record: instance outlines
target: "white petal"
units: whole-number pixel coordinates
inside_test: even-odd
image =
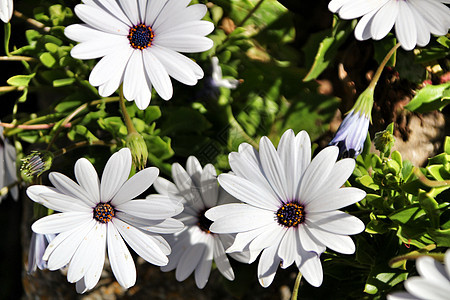
[[[339,16],[344,19],[352,19],[357,18],[366,14],[372,11],[373,10],[377,10],[384,5],[384,3],[390,0],[367,0],[361,1],[355,1],[352,3],[348,5],[344,5],[339,11]]]
[[[112,222],[107,223],[107,239],[108,255],[111,267],[112,270],[116,279],[121,286],[125,288],[128,288],[134,285],[136,281],[136,271],[134,262],[132,257],[128,249],[119,233]]]
[[[366,40],[372,37],[371,33],[371,29],[373,18],[377,11],[375,10],[363,16],[359,21],[354,31],[355,38],[358,40]]]
[[[418,298],[406,292],[398,292],[391,294],[387,295],[387,300],[417,300]]]
[[[197,35],[206,36],[214,30],[214,24],[208,21],[202,20],[193,20],[195,21],[184,22],[172,27],[164,27],[164,30],[159,29],[158,34],[162,36],[168,34],[177,34],[182,35],[195,33]]]
[[[116,77],[122,78],[124,71],[126,65],[130,57],[134,50],[127,45],[121,46],[115,48],[113,52],[103,57],[96,65],[91,72],[89,78],[89,82],[94,86],[99,86],[104,84],[112,80],[114,81]],[[119,82],[117,84],[110,93],[114,92],[118,88]]]
[[[251,251],[260,250],[266,248],[274,244],[279,244],[281,240],[286,238],[287,230],[279,225],[275,222],[273,222],[263,227],[265,231],[262,232],[251,241],[247,249]],[[282,259],[286,256],[277,255]]]
[[[229,161],[232,171],[239,177],[245,178],[261,188],[265,189],[269,193],[273,196],[274,199],[277,199],[277,196],[263,173],[259,159],[259,154],[251,145],[244,143],[239,146],[239,153],[233,152],[229,154]]]
[[[202,4],[192,5],[187,8],[186,7],[190,2],[190,0],[180,0],[178,1],[168,1],[162,9],[159,14],[155,19],[153,23],[153,29],[157,32],[165,27],[171,27],[178,24],[186,22],[190,20],[197,20],[203,18],[207,10],[205,5]]]
[[[342,208],[355,203],[363,199],[367,195],[364,191],[357,188],[350,187],[346,187],[337,190],[324,193],[312,199],[309,203],[305,205],[305,209],[307,212],[325,212],[334,210]]]
[[[104,241],[103,241],[97,245],[94,250],[91,254],[93,257],[93,262],[89,269],[86,273],[84,280],[86,287],[89,290],[95,287],[99,280],[102,272],[105,260],[106,244],[106,225],[102,224],[105,229],[104,230],[103,237]]]
[[[417,40],[417,33],[418,29],[416,27],[415,19],[410,7],[410,5],[403,1],[399,1],[399,11],[395,25],[395,29],[396,35],[403,48],[406,50],[411,50],[415,47]]]
[[[97,173],[93,165],[85,158],[82,158],[76,161],[75,168],[75,176],[77,180],[80,185],[87,193],[95,204],[100,202],[99,181]]]
[[[208,210],[205,212],[205,216],[209,219],[213,221],[217,220],[217,219],[231,215],[242,213],[252,214],[253,213],[257,213],[262,209],[254,207],[244,203],[229,203],[231,204],[226,204],[218,206],[213,207]]]
[[[129,26],[124,23],[105,11],[96,7],[81,4],[75,7],[75,11],[77,16],[86,23],[95,28],[101,31],[112,33],[118,35],[128,35],[129,31]]]
[[[79,226],[75,226],[74,230],[72,230],[67,234],[64,232],[60,234],[50,243],[45,252],[43,258],[44,260],[48,260],[48,266],[49,270],[56,270],[61,268],[68,264],[80,244],[89,232],[98,222],[91,220],[88,222],[83,223]]]
[[[137,254],[147,261],[155,265],[160,266],[165,265],[169,262],[167,257],[153,240],[147,235],[138,229],[124,222],[117,218],[112,219],[113,224],[125,240]]]
[[[98,258],[93,254],[94,254],[98,248],[105,248],[101,245],[106,245],[106,224],[97,223],[83,239],[78,247],[71,260],[69,266],[67,276],[67,280],[72,283],[78,281],[85,276],[91,265],[95,263],[94,259]]]
[[[210,226],[210,231],[217,233],[234,233],[252,230],[269,224],[274,222],[274,213],[269,211],[264,210],[260,210],[260,211],[250,214],[246,212],[242,212],[238,213],[218,219]]]
[[[350,158],[345,158],[347,159],[342,159],[337,162],[333,167],[325,183],[326,188],[323,190],[332,190],[337,189],[343,186],[347,180],[351,175],[355,167],[355,160]]]
[[[285,201],[292,200],[288,198],[286,178],[286,173],[283,165],[272,143],[267,137],[263,136],[260,141],[260,159],[262,168],[265,175],[270,184],[276,193],[280,201]]]
[[[297,232],[300,242],[299,242],[306,251],[312,251],[319,255],[325,251],[326,250],[326,246],[325,246],[313,236],[313,235],[306,227],[308,226],[303,226],[303,225],[298,228]]]
[[[156,18],[160,13],[162,9],[165,5],[167,1],[168,0],[152,0],[154,1],[149,1],[147,4],[146,16],[145,17],[144,23],[149,26],[153,27],[154,22]]]
[[[191,34],[187,35],[180,35],[177,33],[169,33],[162,36],[155,36],[154,40],[154,44],[168,48],[177,51],[185,53],[192,53],[203,52],[211,49],[213,45],[213,41],[207,37],[199,36]]]
[[[111,201],[111,205],[117,206],[133,199],[148,189],[153,183],[159,175],[159,169],[154,167],[150,167],[138,172],[124,183],[118,192],[114,196]]]
[[[123,91],[124,95],[127,100],[134,100],[139,92],[141,85],[143,79],[145,83],[145,73],[143,64],[142,51],[138,50],[134,50],[129,60],[125,69],[123,85]]]
[[[333,146],[329,146],[319,152],[316,156],[311,162],[305,171],[298,191],[296,199],[298,199],[304,203],[308,203],[315,196],[318,191],[321,191],[322,186],[326,181],[331,171],[334,166],[339,153],[338,147]]]
[[[183,55],[170,49],[155,45],[153,45],[151,50],[155,57],[159,60],[166,70],[169,76],[184,84],[192,86],[196,84],[198,78],[194,71],[192,67],[192,63],[197,66],[197,64],[188,59]],[[193,63],[188,62],[190,61]]]
[[[32,228],[33,232],[44,234],[55,233],[59,233],[70,230],[78,226],[83,223],[93,220],[93,214],[84,212],[65,212],[63,213],[56,213],[42,218],[33,223]]]
[[[430,257],[424,256],[419,258],[416,263],[416,267],[420,275],[425,279],[430,281],[434,281],[436,284],[444,286],[449,285],[450,282],[447,276],[445,268],[441,263]]]
[[[69,195],[73,197],[81,200],[90,206],[98,204],[92,200],[84,189],[83,189],[76,183],[72,180],[66,176],[60,173],[54,172],[49,173],[49,180],[61,193]]]
[[[263,187],[255,185],[255,184],[243,178],[234,175],[228,174],[221,174],[218,178],[220,185],[230,194],[236,198],[244,202],[257,207],[274,211],[278,210],[280,203],[278,199],[277,199]]]
[[[12,16],[13,12],[13,1],[11,0],[4,0],[0,1],[0,18],[4,23],[8,23],[10,20]]]
[[[302,263],[299,267],[299,269],[303,276],[311,285],[315,287],[319,287],[322,284],[323,280],[323,271],[320,259],[317,255],[314,254],[314,256],[308,259],[304,259]]]
[[[64,32],[65,34],[68,38],[78,42],[85,42],[91,40],[96,40],[104,38],[113,36],[112,34],[101,31],[98,30],[86,24],[73,24],[65,28]]]
[[[183,210],[182,204],[175,205],[167,196],[159,195],[150,195],[144,200],[134,200],[123,203],[115,207],[116,210],[125,212],[125,213],[129,214],[146,219],[150,219],[152,220],[169,218],[178,214]]]
[[[63,212],[82,212],[87,214],[92,213],[92,207],[88,206],[83,202],[76,198],[63,194],[56,192],[52,192],[48,193],[42,193],[38,196],[43,200],[41,204],[47,207],[56,211]]]
[[[335,234],[324,231],[317,228],[309,225],[305,229],[310,232],[312,236],[318,240],[323,244],[329,248],[337,252],[345,254],[353,254],[355,251],[355,245],[352,239],[348,236]]]
[[[377,12],[373,19],[371,27],[371,34],[374,40],[379,40],[385,37],[389,33],[393,26],[397,17],[399,10],[399,6],[398,1],[389,1]]]
[[[113,154],[108,161],[105,167],[102,175],[101,184],[101,202],[108,202],[112,199],[122,186],[128,178],[131,169],[132,163],[131,153],[128,148],[124,148],[119,151]]]
[[[297,242],[296,231],[292,229],[288,229],[284,231],[286,232],[281,240],[280,247],[279,245],[278,251],[278,255],[279,257],[282,261],[282,268],[286,268],[290,266],[295,261],[297,254]]]
[[[278,248],[278,244],[274,244],[274,245],[264,250],[261,255],[258,266],[258,277],[260,284],[264,287],[268,287],[272,282],[275,276],[278,267],[280,263],[280,259],[277,254]]]
[[[170,196],[168,195],[172,196],[176,195],[178,192],[178,190],[175,184],[162,177],[158,177],[155,181],[153,185],[153,186],[158,193],[163,195]]]
[[[407,291],[413,295],[419,297],[423,299],[444,300],[448,299],[449,294],[450,290],[447,280],[447,284],[443,286],[437,282],[433,281],[425,280],[419,277],[412,277],[407,280],[404,285]]]
[[[168,74],[164,66],[152,52],[152,48],[148,48],[143,51],[143,59],[145,66],[145,70],[147,75],[156,91],[161,98],[165,100],[169,100],[173,94],[173,88]]]
[[[120,48],[124,46],[128,47],[130,46],[126,45],[127,41],[124,37],[115,35],[111,35],[106,37],[101,37],[98,39],[86,41],[79,44],[73,47],[70,53],[72,57],[80,59],[93,59],[105,56],[116,52],[116,49]]]
[[[213,257],[213,247],[214,239],[212,238],[206,238],[205,240],[206,246],[203,255],[195,269],[195,280],[196,284],[199,289],[203,289],[207,283],[210,275]]]
[[[123,10],[127,17],[131,22],[131,23],[136,25],[137,24],[141,22],[138,9],[138,5],[136,0],[118,0]]]
[[[331,212],[308,213],[306,220],[306,225],[311,223],[315,226],[325,231],[338,234],[346,235],[350,235],[357,234],[364,231],[365,227],[364,223],[359,219],[353,216],[343,212],[339,211],[329,211]]]
[[[217,203],[219,192],[219,188],[217,178],[217,174],[215,169],[213,165],[209,164],[205,166],[205,167],[201,175],[201,189],[204,203],[206,207],[214,207]]]
[[[229,280],[234,280],[235,277],[229,261],[227,256],[226,255],[222,242],[219,237],[214,237],[214,260],[217,267],[220,272],[223,276]]]
[[[179,281],[183,281],[194,271],[196,267],[199,263],[203,256],[204,252],[207,248],[205,244],[200,241],[196,241],[196,243],[187,248],[185,252],[182,255],[177,266],[176,271],[176,279]]]

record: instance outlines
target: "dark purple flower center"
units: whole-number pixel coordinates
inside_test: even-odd
[[[303,206],[297,202],[288,202],[282,205],[278,210],[276,214],[278,224],[287,227],[296,227],[300,224],[304,222],[305,216],[304,206]]]
[[[115,215],[115,212],[113,207],[108,203],[100,203],[95,207],[94,212],[94,219],[95,219],[100,222],[105,224],[112,220],[112,219]]]
[[[209,220],[205,215],[205,213],[207,209],[205,209],[198,214],[198,220],[197,225],[200,229],[206,233],[211,234],[210,227],[213,222],[214,221]]]
[[[135,49],[143,50],[144,49],[151,46],[153,41],[154,35],[153,31],[150,26],[147,26],[143,24],[138,24],[130,28],[128,36],[127,36],[130,42],[131,47]]]

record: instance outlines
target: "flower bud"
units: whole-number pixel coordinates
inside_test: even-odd
[[[126,147],[127,147],[131,150],[133,163],[136,168],[141,169],[145,168],[146,162],[147,164],[148,152],[147,147],[144,139],[139,133],[135,132],[128,134],[126,141]]]
[[[34,151],[30,154],[22,159],[22,164],[20,170],[21,170],[22,178],[27,181],[31,181],[35,177],[39,176],[46,171],[50,169],[54,158],[54,156],[51,152],[47,151]]]
[[[374,145],[377,150],[386,155],[389,155],[392,147],[393,147],[395,140],[395,139],[392,133],[387,129],[388,130],[381,131],[376,133],[374,139]]]

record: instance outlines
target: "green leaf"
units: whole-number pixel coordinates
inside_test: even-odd
[[[336,56],[338,48],[343,44],[352,31],[350,22],[337,19],[335,19],[335,24],[333,28],[324,32],[312,35],[311,39],[306,46],[304,50],[306,54],[315,52],[315,49],[318,49],[308,73],[303,80],[308,81],[315,79],[325,70],[334,58]],[[322,39],[317,48],[317,39]]]
[[[7,83],[12,86],[28,86],[28,85],[32,78],[34,78],[35,74],[36,73],[33,73],[29,75],[17,75],[12,77],[7,80]]]
[[[76,80],[76,78],[64,78],[62,79],[58,79],[53,81],[53,86],[56,87],[67,86],[73,84]]]
[[[421,207],[426,213],[428,217],[429,217],[433,227],[438,229],[439,225],[439,205],[433,197],[429,196],[426,192],[422,191],[419,194],[418,200]]]
[[[429,228],[428,233],[436,243],[438,247],[450,247],[450,229],[441,230],[439,229],[430,229]]]
[[[450,101],[449,97],[443,97],[446,90],[450,89],[450,82],[439,85],[428,85],[420,90],[412,100],[404,107],[407,109],[414,112],[418,112],[423,113],[432,111],[437,110],[442,110]]]
[[[425,213],[420,207],[416,206],[411,206],[413,207],[408,207],[400,210],[390,215],[389,218],[394,221],[396,221],[402,224],[405,224],[418,218],[419,218],[425,214]]]
[[[45,52],[39,56],[39,58],[43,65],[49,68],[51,68],[55,65],[56,61],[56,60],[51,53],[47,52]]]
[[[397,44],[397,40],[393,34],[388,34],[386,37],[381,40],[377,41],[374,41],[374,59],[380,64],[391,49]],[[396,51],[391,57],[387,63],[386,66],[394,67],[396,62]]]

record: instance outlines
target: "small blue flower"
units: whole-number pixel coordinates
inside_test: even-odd
[[[355,158],[362,152],[365,140],[367,136],[369,125],[369,116],[364,113],[358,112],[351,110],[344,119],[337,131],[335,136],[329,145],[335,145],[339,147],[339,158],[345,158],[349,157],[351,158]]]

